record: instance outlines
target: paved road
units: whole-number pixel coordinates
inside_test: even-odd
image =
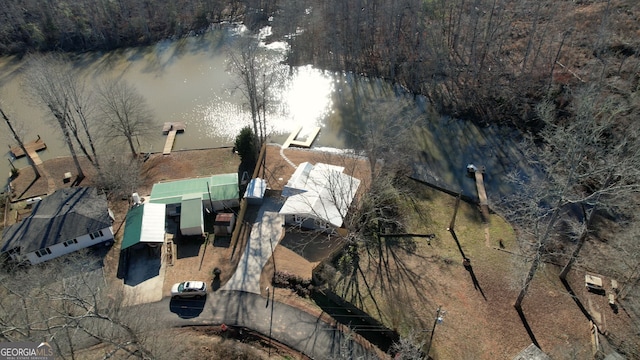
[[[257,294],[235,291],[219,291],[215,293],[210,293],[206,301],[190,300],[174,300],[166,298],[159,302],[146,305],[159,307],[157,312],[159,319],[172,326],[219,324],[235,325],[252,329],[266,335],[271,334],[272,338],[315,359],[373,359],[378,358],[347,335],[316,317],[290,306],[277,302],[267,304],[267,299]]]

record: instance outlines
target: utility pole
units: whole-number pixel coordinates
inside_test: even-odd
[[[426,351],[427,359],[429,359],[429,354],[437,324],[442,323],[444,314],[445,312],[441,310],[441,306],[440,305],[437,309],[436,314],[431,332],[429,341],[428,346]]]
[[[269,333],[269,340],[268,353],[268,357],[271,358],[272,338],[273,313],[274,310],[273,310],[275,298],[275,287],[271,293],[267,292],[267,296],[268,300],[266,301],[269,301],[269,297],[271,294],[271,307],[270,312]],[[271,236],[269,240],[270,244],[272,256],[272,259],[274,267],[273,272],[274,270],[274,276],[275,278],[276,266],[275,261],[275,257],[273,253],[273,239]],[[272,279],[272,287],[273,285],[273,277]]]

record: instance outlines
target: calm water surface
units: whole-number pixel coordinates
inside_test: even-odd
[[[154,135],[141,140],[141,151],[162,152],[164,141],[161,131],[162,123],[176,121],[186,123],[186,133],[177,135],[174,150],[231,146],[241,127],[251,124],[250,115],[234,74],[229,71],[227,49],[237,36],[236,30],[216,30],[201,36],[161,42],[153,46],[121,50],[105,53],[87,53],[77,61],[76,66],[92,85],[107,77],[122,77],[134,85],[147,100],[154,114],[157,131]],[[272,141],[281,143],[291,131],[302,125],[304,130],[316,126],[323,127],[313,147],[352,148],[358,146],[349,129],[358,124],[352,116],[354,104],[362,103],[360,97],[368,99],[376,98],[395,99],[398,93],[390,84],[378,79],[369,79],[347,74],[327,73],[309,66],[291,69],[281,63],[284,52],[284,44],[275,42],[265,46],[268,50],[268,61],[283,74],[280,84],[274,90],[275,101],[267,116]],[[526,167],[507,130],[498,128],[479,128],[469,122],[439,116],[427,115],[427,105],[423,98],[416,98],[415,105],[425,111],[424,131],[417,134],[415,139],[424,151],[415,155],[418,174],[430,174],[449,184],[452,190],[475,194],[473,182],[464,176],[467,163],[487,165],[487,185],[489,193],[497,195],[511,191],[499,178],[514,166],[522,169]],[[58,128],[52,125],[50,115],[27,99],[20,79],[25,63],[15,58],[1,58],[0,63],[0,97],[3,108],[17,124],[24,139],[31,140],[40,134],[49,147],[38,155],[44,160],[69,154]],[[6,125],[2,124],[0,141],[6,150],[15,143],[9,134]],[[0,174],[9,174],[9,160],[0,162]],[[27,166],[23,158],[15,161],[17,167]],[[101,146],[101,153],[111,152],[113,147]]]

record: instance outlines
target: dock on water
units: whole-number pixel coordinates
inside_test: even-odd
[[[164,147],[163,151],[163,155],[168,155],[171,153],[175,140],[176,134],[179,132],[184,132],[186,128],[185,123],[177,122],[164,122],[162,133],[167,135],[167,138]]]
[[[309,148],[319,133],[321,128],[319,127],[314,127],[310,133],[307,136],[305,140],[296,140],[303,128],[301,125],[296,130],[292,132],[283,144],[281,148],[287,148],[292,145],[305,148]]]
[[[42,160],[39,157],[37,153],[39,151],[45,150],[47,147],[43,140],[42,140],[38,134],[37,140],[32,141],[24,144],[24,146],[31,159],[32,159],[35,165],[39,165],[42,164]],[[22,157],[26,155],[23,150],[20,146],[10,147],[10,152],[13,157],[18,158]]]
[[[482,213],[487,222],[489,218],[488,200],[484,183],[484,177],[485,167],[483,166],[477,167],[472,164],[467,166],[467,171],[474,174],[479,201]]]

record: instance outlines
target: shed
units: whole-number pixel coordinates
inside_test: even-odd
[[[256,204],[258,205],[262,203],[265,194],[266,188],[266,180],[261,178],[253,178],[249,183],[245,192],[244,197],[249,204]]]
[[[603,285],[602,278],[594,275],[586,274],[585,277],[585,284],[588,291],[597,292],[595,293],[600,293],[604,291]]]
[[[220,213],[216,215],[214,226],[214,234],[217,236],[227,236],[232,234],[235,223],[235,213]]]
[[[189,194],[183,196],[181,203],[180,226],[181,234],[185,236],[200,236],[204,234],[204,222],[202,198],[201,194]]]
[[[152,246],[158,246],[164,242],[165,232],[165,226],[166,206],[163,204],[146,203],[134,207],[129,210],[126,216],[125,229],[121,247],[121,251],[139,243],[143,243]]]

